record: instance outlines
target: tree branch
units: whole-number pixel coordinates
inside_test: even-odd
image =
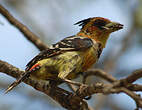
[[[75,110],[81,108],[80,110],[84,110],[89,109],[87,103],[83,100],[86,96],[90,96],[97,93],[108,94],[122,93],[121,92],[128,94],[127,95],[134,99],[138,107],[142,108],[142,100],[140,96],[133,92],[131,91],[141,91],[142,87],[141,85],[134,84],[130,84],[128,81],[126,85],[126,82],[128,78],[133,78],[133,75],[136,74],[139,76],[140,76],[142,70],[140,70],[134,72],[126,78],[122,80],[116,80],[112,82],[111,84],[97,83],[90,85],[84,85],[84,84],[81,86],[79,88],[74,94],[63,89],[56,87],[53,88],[49,86],[49,84],[45,81],[40,81],[30,78],[26,79],[24,82],[37,90],[42,92],[50,96],[51,97],[64,107],[68,109]],[[6,74],[11,76],[15,78],[17,78],[22,74],[25,72],[11,65],[6,62],[0,60],[0,72],[6,73]],[[103,78],[105,79],[105,76],[107,76],[107,80],[109,76],[109,74],[105,73],[102,70],[90,70],[93,74],[93,72],[94,71],[94,73],[99,72],[104,75]],[[111,74],[110,77],[110,78],[114,80],[116,78],[112,78]],[[121,83],[124,82],[125,80],[125,83]],[[85,103],[85,108],[84,106]],[[99,76],[101,76],[100,74]]]
[[[21,31],[27,39],[33,43],[40,51],[43,50],[47,49],[49,47],[41,41],[36,35],[29,30],[26,26],[21,23],[11,15],[8,11],[9,10],[6,10],[1,4],[0,7],[0,13],[13,25],[19,29],[19,31]]]
[[[84,76],[84,80],[83,82],[85,83],[88,76],[93,75],[100,77],[104,79],[109,82],[111,84],[97,83],[91,85],[87,85],[79,83],[77,84],[81,85],[74,93],[74,94],[63,89],[58,87],[51,87],[48,83],[47,81],[40,81],[36,79],[34,79],[30,77],[23,82],[31,86],[37,90],[42,92],[51,97],[61,105],[61,106],[70,110],[89,110],[88,104],[84,100],[84,99],[86,96],[90,96],[97,93],[108,94],[120,93],[124,93],[131,97],[136,103],[138,109],[139,107],[142,108],[142,98],[137,94],[133,92],[138,91],[142,91],[142,85],[135,84],[131,84],[134,82],[138,79],[142,77],[142,69],[136,71],[132,73],[132,74],[125,78],[118,80],[109,74],[101,70],[97,69],[94,69],[87,71],[85,75]],[[24,25],[14,18],[4,7],[0,5],[0,12],[3,16],[7,18],[10,23],[16,27],[24,34],[26,38],[34,44],[39,50],[43,50],[49,47],[46,45],[33,33]],[[25,72],[11,65],[6,62],[0,60],[0,72],[6,73],[6,74],[15,78],[19,78],[21,74],[24,74]]]
[[[137,109],[140,108],[142,108],[142,98],[140,96],[133,92],[131,91],[141,91],[142,89],[142,85],[134,84],[132,84],[133,82],[142,77],[142,69],[137,70],[135,71],[131,74],[125,78],[118,80],[114,78],[114,77],[107,73],[101,70],[97,69],[93,69],[88,71],[87,71],[85,76],[84,74],[84,82],[85,82],[88,76],[92,75],[100,77],[106,80],[112,84],[107,84],[99,83],[95,84],[88,86],[90,85],[84,85],[80,86],[80,87],[77,91],[77,92],[76,96],[77,95],[83,98],[87,96],[89,96],[96,93],[110,94],[119,93],[123,92],[124,93],[131,97],[136,103],[137,107]]]
[[[142,69],[140,69],[135,71],[127,77],[121,80],[121,82],[125,83],[132,83],[136,81],[137,80],[142,77]],[[126,82],[124,82],[124,81],[125,81]]]
[[[70,110],[77,110],[75,109],[82,110],[89,110],[87,103],[84,100],[77,96],[72,97],[73,95],[72,93],[60,88],[56,87],[53,88],[49,86],[48,82],[46,81],[40,81],[32,78],[28,78],[23,82],[31,86],[37,90],[42,92],[51,97],[61,105],[61,106]],[[25,74],[23,73],[25,72],[17,68],[12,65],[11,65],[6,62],[0,60],[0,72],[6,73],[6,74],[15,78],[21,77],[20,76],[21,74]],[[85,107],[84,105],[85,103]],[[78,103],[79,102],[81,103]]]
[[[86,71],[83,77],[83,83],[85,83],[87,78],[87,77],[92,76],[97,76],[102,78],[109,82],[113,82],[118,81],[112,76],[110,75],[112,74],[109,74],[102,70],[98,69],[90,69],[92,70],[88,70],[87,73]]]

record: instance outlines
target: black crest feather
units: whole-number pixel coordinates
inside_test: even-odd
[[[93,24],[95,26],[101,29],[103,29],[102,26],[105,26],[107,24],[106,20],[102,19],[96,19]]]
[[[89,19],[85,19],[78,22],[73,25],[77,25],[82,26],[83,29],[85,25],[89,22],[91,22],[89,21],[93,18],[87,18]]]

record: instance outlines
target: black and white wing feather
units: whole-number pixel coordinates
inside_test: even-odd
[[[76,51],[79,51],[84,50],[92,46],[93,44],[92,40],[90,38],[78,36],[70,36],[72,37],[68,37],[55,44],[52,45],[52,48],[58,48],[63,51],[74,51],[72,50]]]
[[[91,39],[83,37],[77,36],[70,36],[72,37],[68,37],[55,44],[52,45],[52,47],[43,51],[42,51],[35,57],[26,65],[27,67],[25,71],[27,72],[24,74],[18,79],[10,85],[7,89],[5,93],[9,92],[11,90],[15,87],[31,74],[32,71],[34,70],[34,71],[40,68],[40,65],[36,65],[37,62],[43,59],[49,58],[54,56],[58,55],[67,51],[83,51],[89,48],[93,45],[93,41]]]
[[[91,39],[89,38],[77,36],[70,36],[72,37],[68,37],[55,44],[53,44],[50,48],[40,52],[37,56],[32,59],[26,66],[27,66],[26,71],[30,70],[31,67],[39,61],[43,59],[44,59],[58,55],[67,51],[82,51],[87,49],[93,45],[93,43]]]

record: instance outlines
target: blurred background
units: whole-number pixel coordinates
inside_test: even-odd
[[[102,17],[109,18],[110,20],[119,22],[124,25],[124,29],[119,31],[112,34],[106,46],[98,63],[93,68],[100,68],[114,76],[119,79],[127,76],[134,70],[142,68],[142,0],[78,0],[0,0],[0,4],[2,4],[10,13],[24,24],[40,37],[40,39],[49,45],[58,41],[65,37],[73,35],[77,33],[80,29],[80,27],[73,25],[80,20],[85,19],[89,17]],[[22,83],[11,92],[5,95],[4,91],[10,83],[12,83],[15,79],[8,76],[0,72],[0,110],[50,110],[48,109],[57,110],[63,110],[63,108],[49,97],[27,85]],[[0,13],[0,59],[6,61],[11,64],[24,70],[26,65],[33,57],[39,53],[38,49],[24,37],[22,33],[14,27],[8,23],[8,22]],[[93,95],[92,99],[88,101],[89,105],[96,110],[131,110],[135,109],[135,102],[125,94],[107,95],[95,94],[97,95]],[[104,80],[95,77],[90,77],[87,83],[92,83]],[[140,78],[136,83],[142,84],[142,80]],[[62,86],[66,89],[66,84]]]

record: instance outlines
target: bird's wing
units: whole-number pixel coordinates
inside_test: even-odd
[[[60,54],[67,51],[83,51],[87,49],[93,45],[93,43],[91,39],[78,36],[70,36],[72,37],[68,37],[55,44],[54,43],[50,49],[45,49],[47,50],[42,51],[35,57],[26,65],[27,67],[25,71],[25,74],[24,74],[18,79],[14,82],[7,88],[5,93],[9,92],[11,90],[15,87],[30,75],[32,71],[36,71],[36,70],[40,69],[40,65],[37,62],[43,59],[49,58]]]
[[[39,61],[43,59],[51,57],[56,55],[61,54],[61,53],[60,49],[47,49],[42,51],[38,54],[38,55],[33,58],[26,66],[27,68],[24,70],[28,71],[30,71],[35,68],[33,66]],[[38,66],[38,65],[37,64],[37,66]],[[35,65],[35,67],[36,67],[36,66]]]
[[[27,66],[26,71],[30,71],[35,68],[33,67],[37,67],[38,65],[35,66],[35,64],[39,61],[43,59],[49,58],[60,54],[68,51],[83,51],[87,49],[93,45],[93,41],[89,38],[77,36],[70,36],[72,37],[68,37],[55,44],[52,45],[50,49],[45,49],[47,50],[42,51],[35,57],[25,66]]]

